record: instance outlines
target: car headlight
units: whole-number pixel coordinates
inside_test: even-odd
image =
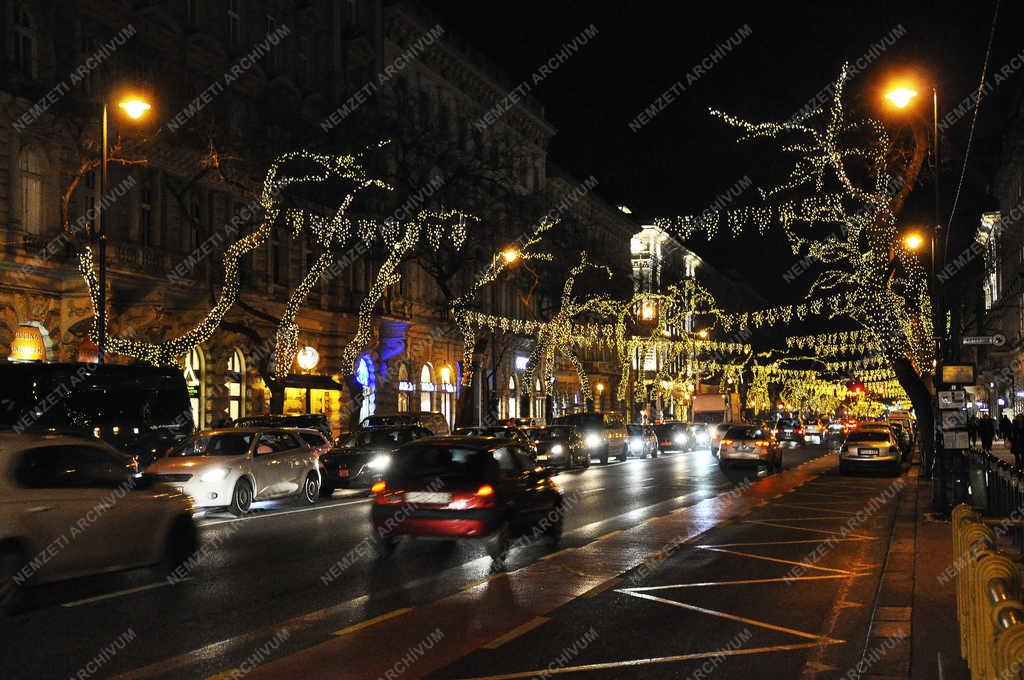
[[[230,471],[226,468],[221,468],[219,467],[208,470],[199,476],[200,481],[206,483],[223,481],[228,475]]]
[[[705,433],[701,433],[696,436],[698,442],[703,443],[708,443],[710,440],[710,436]]]
[[[554,444],[550,450],[550,454],[555,455],[559,455],[564,453],[564,449],[563,445],[559,444]]]
[[[601,446],[603,442],[601,437],[595,433],[588,433],[585,438],[585,443],[588,448],[597,448]]]
[[[678,433],[674,436],[673,440],[675,443],[680,444],[685,443],[686,439],[686,438],[685,434],[679,433]]]
[[[383,454],[375,457],[368,462],[368,467],[377,471],[383,471],[390,465],[391,459],[390,455]]]
[[[643,448],[643,441],[639,437],[635,437],[630,439],[629,443],[629,447],[634,450]]]

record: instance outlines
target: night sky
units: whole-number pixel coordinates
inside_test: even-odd
[[[757,184],[769,183],[784,157],[736,144],[734,132],[706,113],[710,105],[752,119],[788,118],[838,75],[843,60],[854,60],[888,35],[896,41],[851,83],[851,93],[858,105],[867,106],[879,96],[877,89],[894,69],[920,68],[940,86],[940,116],[977,88],[996,0],[916,2],[766,2],[750,8],[744,3],[710,3],[583,0],[484,2],[477,0],[434,0],[425,2],[444,22],[501,67],[512,84],[529,79],[543,62],[592,23],[599,33],[533,90],[557,131],[550,148],[551,161],[582,179],[593,173],[600,181],[598,192],[611,203],[627,203],[640,219],[700,212],[747,174]],[[956,226],[964,234],[974,229],[979,211],[996,207],[987,191],[1001,150],[1001,132],[1020,101],[1024,67],[983,100]],[[804,287],[784,283],[781,274],[795,261],[779,233],[763,238],[754,234],[737,239],[720,236],[711,243],[699,238],[687,244],[719,267],[747,277],[774,303],[800,300]],[[753,32],[639,132],[630,131],[629,122],[678,79],[683,80],[702,59],[746,24]],[[1024,51],[1021,3],[1002,1],[989,73]],[[970,126],[969,115],[949,129],[944,140],[944,211],[949,210]],[[905,213],[905,220],[931,222],[931,187],[922,185]],[[902,25],[905,35],[893,38],[890,33]]]

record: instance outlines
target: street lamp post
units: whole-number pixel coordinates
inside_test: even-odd
[[[107,334],[106,321],[107,316],[106,305],[106,281],[107,277],[106,250],[106,237],[103,230],[103,215],[102,202],[106,196],[108,188],[108,106],[105,100],[102,107],[101,174],[100,191],[101,209],[96,212],[96,223],[94,237],[97,242],[99,264],[98,285],[99,289],[97,330],[98,336],[98,363],[105,363]],[[151,109],[151,104],[140,98],[135,96],[125,98],[118,102],[118,106],[130,119],[139,120]]]

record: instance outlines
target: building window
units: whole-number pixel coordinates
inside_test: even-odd
[[[538,424],[543,423],[545,415],[545,394],[539,377],[535,377],[534,386],[534,391],[533,412],[531,415]]]
[[[201,223],[201,211],[199,201],[197,197],[192,197],[188,205],[189,221],[188,227],[185,231],[186,240],[185,247],[186,252],[192,253],[199,245],[199,231]]]
[[[452,382],[452,372],[450,367],[446,366],[441,366],[440,371],[441,403],[441,411],[451,427],[454,423],[454,401],[453,396],[455,388]]]
[[[409,372],[405,362],[399,364],[398,371],[398,401],[397,408],[398,412],[408,412],[410,409],[410,397],[409,392],[412,388],[409,378]]]
[[[44,165],[42,155],[37,151],[30,148],[24,150],[20,158],[21,190],[21,217],[22,229],[31,234],[41,234],[43,230],[43,179]]]
[[[433,398],[434,386],[432,382],[432,366],[428,363],[422,367],[420,374],[420,412],[431,412],[433,408]]]
[[[139,237],[142,244],[147,247],[157,245],[154,228],[152,204],[152,188],[148,185],[144,185],[140,191],[139,198]]]
[[[229,45],[233,47],[238,47],[241,42],[241,29],[240,0],[228,0],[227,5],[227,28]]]
[[[287,244],[282,240],[278,229],[274,229],[272,234],[271,255],[271,266],[272,280],[274,284],[283,285],[287,285],[288,281]]]
[[[36,54],[37,44],[35,27],[31,16],[23,6],[19,6],[16,11],[14,23],[12,27],[12,38],[13,60],[18,71],[27,78],[36,78]]]
[[[365,356],[361,356],[358,361],[355,373],[355,379],[362,389],[362,400],[360,405],[359,422],[375,413],[375,378],[372,359]]]
[[[200,429],[205,427],[205,412],[203,379],[204,369],[204,358],[201,348],[195,347],[185,355],[183,371],[189,397],[192,414],[195,426]]]
[[[507,418],[519,418],[519,406],[516,387],[516,381],[514,376],[509,376],[507,387],[508,391],[507,405]]]
[[[244,415],[244,389],[245,361],[242,352],[236,348],[232,352],[228,359],[225,377],[225,385],[228,395],[228,416],[233,422]]]

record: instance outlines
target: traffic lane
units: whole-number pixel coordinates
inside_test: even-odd
[[[817,677],[840,677],[860,660],[871,621],[872,606],[901,487],[901,479],[841,477],[833,469],[749,513],[741,522],[714,528],[672,552],[666,559],[636,568],[615,585],[594,597],[580,597],[515,637],[482,648],[429,677],[439,680],[455,678],[511,678],[586,672],[587,678],[676,678],[693,676],[795,678],[806,672],[825,673]]]
[[[491,562],[479,546],[413,542],[399,553],[400,559],[383,564],[362,556],[326,586],[320,577],[358,546],[370,532],[366,505],[346,498],[315,507],[265,512],[240,520],[213,517],[204,522],[203,539],[220,547],[206,555],[188,581],[69,608],[55,607],[20,624],[16,639],[61,639],[60,630],[89,631],[75,636],[61,657],[69,661],[81,659],[122,632],[129,621],[144,640],[116,661],[137,665],[224,640],[239,638],[238,654],[247,654],[252,630],[263,631],[269,625],[332,608],[316,621],[320,625],[342,627],[391,610],[437,599],[490,575]],[[731,483],[706,451],[650,460],[635,460],[558,476],[568,493],[580,493],[579,501],[567,518],[566,546],[581,545],[602,533],[634,525],[661,503],[692,503]],[[137,573],[108,578],[111,593],[153,584],[152,574]],[[512,554],[512,569],[550,552],[538,544]],[[73,583],[65,601],[80,599]],[[685,501],[688,483],[699,492]],[[152,611],[162,612],[158,621],[150,621]]]

